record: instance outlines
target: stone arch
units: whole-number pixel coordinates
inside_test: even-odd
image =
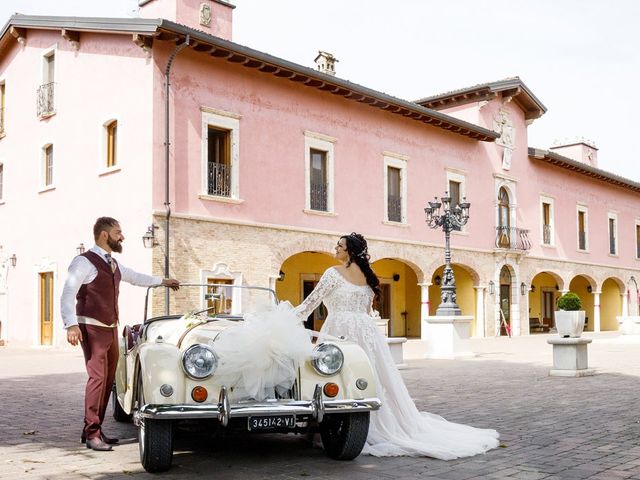
[[[479,286],[481,282],[481,275],[477,272],[482,272],[483,270],[476,257],[474,257],[472,252],[460,251],[455,251],[453,257],[452,265],[465,270],[472,278],[474,283],[473,286]],[[427,278],[432,280],[437,269],[443,266],[444,262],[444,258],[434,260],[425,268],[425,272],[427,272]]]
[[[536,268],[532,273],[531,278],[528,283],[531,285],[533,284],[536,277],[541,274],[546,274],[550,276],[555,280],[558,287],[558,291],[562,291],[564,289],[564,285],[567,283],[563,277],[559,274],[547,269],[543,268]]]
[[[278,275],[281,265],[290,257],[296,254],[306,252],[314,252],[324,254],[331,256],[334,254],[332,241],[330,236],[323,237],[315,235],[308,235],[302,236],[296,235],[291,239],[284,238],[280,241],[277,241],[272,247],[271,269],[274,275]]]
[[[333,256],[325,252],[307,250],[294,252],[289,251],[289,255],[284,260],[276,269],[279,274],[275,284],[275,289],[278,299],[282,301],[288,301],[294,305],[298,305],[313,289],[326,269],[339,263]],[[320,305],[304,323],[307,328],[319,329],[326,317],[326,310]]]

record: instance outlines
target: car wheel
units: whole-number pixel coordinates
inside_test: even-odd
[[[351,460],[357,457],[361,452],[365,444],[368,435],[370,415],[369,412],[358,412],[349,414],[338,414],[326,415],[324,419],[320,424],[320,432],[323,445],[326,454],[331,458],[338,460]]]
[[[117,398],[116,384],[114,384],[112,388],[112,400],[113,418],[118,422],[131,422],[132,418],[132,415],[126,413],[122,408]]]
[[[139,425],[139,442],[140,460],[143,467],[146,471],[151,473],[167,471],[171,467],[173,452],[173,426],[171,421],[167,420],[158,420],[154,419],[140,418]],[[138,408],[144,404],[144,398],[142,386],[142,381],[138,382]]]

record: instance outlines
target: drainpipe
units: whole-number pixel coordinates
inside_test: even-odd
[[[189,45],[190,36],[187,35],[184,42],[176,46],[170,55],[168,61],[165,71],[165,140],[164,144],[165,148],[165,200],[164,205],[166,209],[165,242],[164,277],[169,279],[169,250],[170,228],[170,221],[171,211],[169,193],[169,177],[170,173],[169,162],[170,147],[169,128],[169,107],[170,102],[169,98],[170,76],[170,72],[173,61],[179,52]],[[165,314],[169,316],[170,304],[170,289],[165,287]]]

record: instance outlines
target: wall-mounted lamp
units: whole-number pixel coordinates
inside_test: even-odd
[[[555,288],[558,292],[559,288],[559,287],[556,283]]]
[[[587,287],[587,291],[588,293],[592,293],[592,289],[591,285],[588,285]]]
[[[78,255],[84,254],[86,250],[84,245],[85,244],[81,243],[76,247],[76,251]]]
[[[155,240],[155,230],[160,228],[154,224],[153,224],[148,227],[147,231],[142,237],[144,248],[152,248],[160,244]]]
[[[520,286],[520,291],[522,296],[524,296],[527,292],[527,287],[525,283],[523,281]]]
[[[434,283],[436,286],[440,286],[441,284],[442,279],[441,278],[438,274],[434,279]]]
[[[530,291],[533,293],[533,291],[534,293],[536,289],[535,285],[532,284],[531,287]]]
[[[17,258],[15,254],[14,254],[10,257],[9,258],[10,264],[12,267],[16,267],[17,262]]]
[[[493,281],[489,281],[488,285],[489,289],[489,293],[490,295],[494,295],[495,293],[495,284]]]
[[[394,273],[392,277],[393,279],[393,281],[399,281],[400,277],[400,275],[396,273]]]
[[[277,281],[284,281],[285,277],[285,271],[284,273],[281,269],[279,272],[278,278],[277,276]]]

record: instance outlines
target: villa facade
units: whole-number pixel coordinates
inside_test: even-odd
[[[338,78],[330,53],[320,53],[316,70],[232,42],[232,5],[222,0],[141,0],[139,18],[119,19],[13,16],[0,34],[0,339],[12,345],[59,345],[66,342],[58,304],[68,265],[81,246],[92,246],[91,228],[98,215],[119,218],[126,238],[121,261],[135,270],[163,275],[167,256],[170,276],[185,282],[270,286],[281,299],[298,305],[334,261],[331,254],[339,236],[356,230],[368,239],[373,265],[383,284],[383,296],[376,309],[389,321],[389,336],[420,337],[440,301],[444,234],[425,225],[426,202],[449,192],[453,205],[465,198],[472,204],[470,221],[452,236],[452,253],[461,313],[473,316],[472,333],[478,337],[496,335],[502,317],[516,336],[552,329],[556,299],[565,291],[574,291],[582,298],[590,331],[619,329],[619,317],[638,316],[638,276],[640,272],[640,184],[599,169],[595,145],[585,140],[543,149],[528,145],[527,126],[544,115],[546,108],[520,78],[510,78],[409,102]],[[121,322],[130,324],[142,321],[144,289],[121,287]],[[235,292],[226,306],[233,310],[246,309],[248,300]],[[171,312],[184,308],[184,292],[172,293]],[[324,313],[320,308],[308,322],[320,328]],[[155,246],[147,250],[140,239],[148,230]],[[162,312],[164,295],[153,296],[153,309]],[[168,104],[164,85],[170,79]]]

